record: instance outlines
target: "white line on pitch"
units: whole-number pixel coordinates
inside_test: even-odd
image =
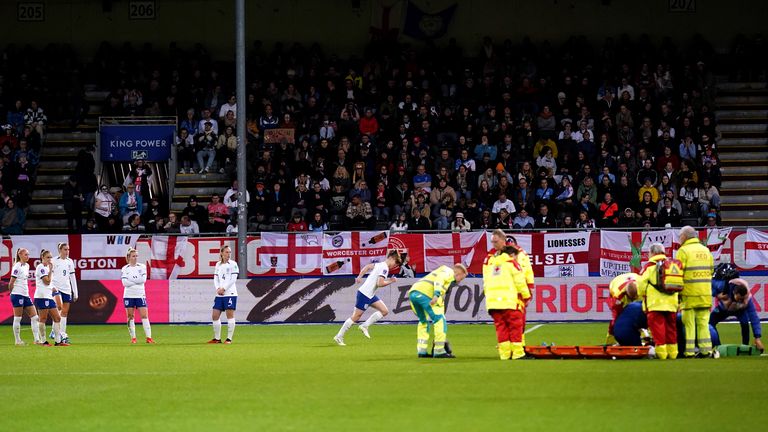
[[[536,330],[544,326],[546,324],[539,324],[527,329],[524,333],[526,334],[531,333]]]

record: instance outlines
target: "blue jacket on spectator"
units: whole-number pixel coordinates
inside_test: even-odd
[[[485,153],[488,153],[491,161],[496,160],[497,156],[497,148],[495,145],[487,144],[480,144],[475,147],[474,155],[476,160],[482,160]]]

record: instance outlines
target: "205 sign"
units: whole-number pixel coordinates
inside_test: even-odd
[[[141,1],[129,1],[129,19],[134,20],[152,20],[156,19],[157,10],[156,6],[156,2],[153,0],[145,0]]]
[[[45,19],[45,14],[44,3],[40,2],[19,2],[17,5],[17,21],[27,22],[44,21]]]
[[[696,13],[696,0],[668,0],[668,11],[671,13]]]

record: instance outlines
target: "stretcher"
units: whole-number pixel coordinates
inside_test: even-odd
[[[650,350],[650,346],[525,346],[525,353],[537,359],[638,359],[647,358]]]

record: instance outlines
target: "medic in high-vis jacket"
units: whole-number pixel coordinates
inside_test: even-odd
[[[524,305],[529,301],[531,297],[522,268],[516,260],[518,249],[513,246],[506,246],[506,234],[500,230],[496,230],[492,235],[492,243],[494,250],[489,253],[483,264],[483,283],[487,310],[493,319],[496,330],[499,356],[501,360],[528,358],[525,354],[522,338],[524,325],[523,320],[523,313]]]
[[[507,236],[507,244],[518,248],[517,261],[522,268],[526,283],[532,296],[533,294],[534,282],[534,275],[530,257],[526,251],[521,247],[518,244],[514,236]],[[526,308],[522,308],[523,314],[523,328],[525,328],[526,320]],[[525,346],[525,333],[523,333],[522,342]]]
[[[610,281],[609,288],[612,317],[608,327],[608,333],[606,339],[606,344],[611,345],[617,343],[614,330],[617,319],[627,306],[633,302],[638,301],[637,294],[637,282],[639,275],[632,273],[626,273],[615,277]]]
[[[685,330],[685,357],[692,357],[696,355],[695,348],[698,341],[699,355],[705,357],[711,354],[712,344],[709,326],[709,318],[712,301],[711,294],[711,288],[714,265],[713,257],[708,248],[701,243],[695,230],[690,226],[686,226],[680,229],[679,238],[681,245],[676,257],[684,266],[684,288],[681,294],[682,312],[682,319]]]
[[[642,299],[643,308],[647,317],[648,327],[656,344],[655,351],[658,359],[676,359],[678,354],[676,321],[679,299],[677,292],[668,293],[658,286],[659,276],[657,263],[663,263],[666,258],[664,245],[655,242],[650,248],[651,256],[641,272],[640,278],[637,282],[638,294]]]

